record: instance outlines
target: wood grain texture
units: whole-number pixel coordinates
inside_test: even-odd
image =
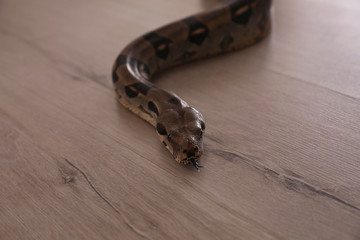
[[[360,75],[360,28],[358,22],[360,7],[358,0],[337,1],[333,0],[274,0],[273,29],[269,38],[257,45],[242,51],[184,65],[161,74],[155,82],[160,86],[173,91],[201,111],[206,120],[205,153],[201,163],[206,166],[200,173],[176,163],[159,141],[152,127],[123,108],[116,102],[111,84],[110,72],[113,61],[121,48],[138,35],[168,22],[193,13],[211,5],[209,1],[141,0],[106,1],[84,0],[47,1],[2,0],[0,6],[0,239],[360,239],[360,233]]]

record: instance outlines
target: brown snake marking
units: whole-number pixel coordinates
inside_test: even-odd
[[[212,10],[197,14],[169,24],[148,33],[136,39],[126,46],[116,59],[112,73],[113,83],[120,103],[155,127],[162,143],[173,155],[177,162],[185,164],[192,164],[198,169],[198,162],[203,152],[203,146],[202,141],[205,124],[203,117],[200,112],[191,107],[174,93],[160,88],[150,82],[151,77],[156,73],[172,66],[193,60],[239,49],[252,45],[262,39],[270,32],[270,12],[271,0],[233,0],[225,4],[223,4]]]

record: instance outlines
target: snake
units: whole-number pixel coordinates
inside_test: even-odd
[[[201,12],[168,24],[151,31],[130,42],[120,53],[116,59],[112,69],[112,79],[117,99],[123,106],[155,127],[160,140],[169,151],[177,162],[187,165],[192,164],[196,169],[200,169],[199,161],[204,152],[203,145],[203,138],[205,130],[205,122],[201,113],[182,99],[175,93],[159,87],[153,83],[154,76],[160,72],[177,65],[212,56],[245,48],[258,42],[267,36],[270,31],[270,17],[271,0],[231,0],[222,2],[212,9]]]

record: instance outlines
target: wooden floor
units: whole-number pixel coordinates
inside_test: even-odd
[[[257,45],[245,50],[178,67],[159,76],[157,84],[176,93],[202,112],[207,122],[207,131],[205,135],[205,155],[200,163],[206,166],[199,174],[195,169],[177,164],[159,141],[153,127],[120,106],[115,99],[110,74],[113,62],[120,50],[130,41],[141,34],[163,24],[209,7],[213,1],[173,0],[64,0],[60,1],[32,0],[1,0],[0,5],[0,239],[302,239],[360,239],[360,5],[358,0],[274,0],[272,35]]]

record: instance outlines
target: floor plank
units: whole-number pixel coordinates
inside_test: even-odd
[[[206,119],[205,152],[202,162],[206,167],[199,173],[188,167],[178,165],[158,140],[153,128],[120,106],[115,100],[110,77],[112,63],[121,48],[138,35],[163,24],[208,7],[214,1],[167,1],[163,0],[85,1],[13,1],[8,0],[0,2],[0,239],[116,239],[120,236],[126,239],[358,239],[360,235],[360,161],[360,121],[359,51],[360,28],[356,21],[360,8],[356,0],[348,0],[341,3],[333,0],[278,0],[274,1],[272,34],[266,40],[246,50],[184,65],[161,74],[155,82],[160,86],[174,91],[202,112]]]

